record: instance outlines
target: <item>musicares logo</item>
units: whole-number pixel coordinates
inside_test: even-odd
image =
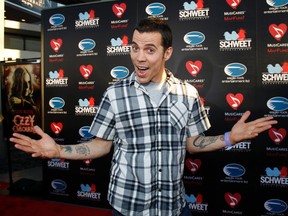
[[[60,38],[58,39],[54,39],[50,40],[50,44],[51,48],[55,51],[53,52],[58,52],[62,45],[62,39]]]
[[[112,10],[115,15],[119,18],[121,18],[124,13],[126,10],[126,5],[125,3],[121,3],[119,4],[113,4],[112,6]]]
[[[58,122],[52,122],[50,125],[51,130],[57,135],[62,131],[63,125],[61,122],[56,123]]]
[[[269,31],[272,36],[273,37],[277,40],[280,41],[281,39],[285,34],[287,30],[287,25],[283,23],[282,23],[278,25],[274,24],[269,25]]]
[[[88,79],[90,75],[91,75],[93,70],[93,66],[91,65],[81,65],[80,68],[80,72],[82,76],[86,79]]]
[[[241,0],[226,0],[226,1],[231,8],[236,9],[241,2]]]
[[[90,166],[90,164],[91,164],[93,160],[91,159],[87,159],[82,161],[84,162],[86,166]]]
[[[235,94],[231,93],[228,93],[226,96],[226,100],[228,104],[229,104],[232,109],[237,110],[237,109],[242,103],[244,99],[244,98],[243,94],[239,93]]]
[[[199,159],[192,160],[191,158],[187,158],[185,162],[186,166],[191,173],[194,174],[195,174],[198,169],[200,168],[201,164],[201,160]]]
[[[194,77],[198,76],[197,75],[200,71],[202,67],[202,62],[198,60],[197,60],[194,62],[190,60],[188,61],[187,61],[185,65],[188,72]]]
[[[227,204],[232,208],[235,208],[233,207],[237,206],[241,199],[241,195],[238,193],[233,194],[229,192],[227,192],[226,194],[225,192],[224,198]]]
[[[277,145],[279,145],[283,140],[286,136],[287,132],[286,129],[282,128],[280,128],[277,130],[276,128],[273,128],[269,129],[268,133],[271,140]]]

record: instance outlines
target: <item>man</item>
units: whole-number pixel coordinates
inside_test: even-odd
[[[260,133],[270,128],[277,122],[270,117],[262,118],[246,123],[251,112],[245,112],[239,121],[233,126],[232,130],[224,135],[209,137],[199,136],[211,126],[200,100],[197,90],[192,86],[175,78],[171,72],[165,68],[165,63],[171,56],[173,51],[172,44],[172,31],[166,23],[156,18],[149,18],[141,21],[136,27],[133,33],[131,55],[135,70],[129,78],[123,80],[108,88],[105,92],[97,113],[92,123],[90,131],[97,138],[81,144],[59,145],[36,125],[35,130],[42,138],[37,140],[15,133],[10,141],[16,143],[14,147],[27,152],[32,153],[32,157],[53,158],[78,159],[98,158],[109,153],[113,145],[114,152],[111,165],[111,175],[108,194],[108,199],[113,209],[113,215],[134,216],[138,215],[161,216],[191,215],[191,212],[185,202],[185,192],[182,180],[186,150],[190,153],[212,151],[232,145],[242,140],[254,138]]]

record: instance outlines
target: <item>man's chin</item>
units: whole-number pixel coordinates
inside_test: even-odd
[[[136,78],[139,83],[144,84],[148,83],[150,80],[147,80],[149,79],[142,77],[138,77],[140,76],[136,75]]]

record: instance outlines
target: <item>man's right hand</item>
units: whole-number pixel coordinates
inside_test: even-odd
[[[31,154],[33,156],[31,157],[50,158],[60,158],[60,146],[54,141],[52,137],[51,137],[47,134],[38,126],[34,126],[34,129],[37,134],[41,137],[41,139],[37,140],[31,138],[25,135],[17,133],[13,133],[13,138],[12,136],[9,140],[13,143],[15,143],[15,148]]]

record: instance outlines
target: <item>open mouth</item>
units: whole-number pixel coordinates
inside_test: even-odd
[[[148,69],[148,67],[142,66],[137,66],[137,69],[140,71],[144,71]]]
[[[144,77],[146,74],[149,68],[144,66],[139,66],[135,67],[137,68],[137,76],[142,77]]]

